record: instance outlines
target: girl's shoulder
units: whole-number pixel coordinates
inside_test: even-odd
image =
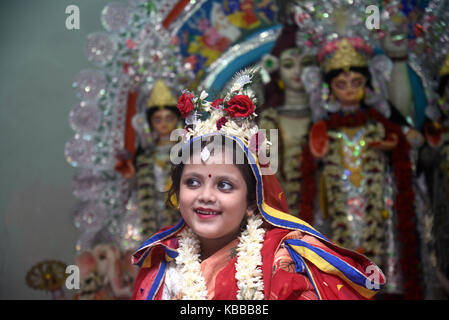
[[[280,262],[280,266],[287,267],[287,271],[295,271],[300,274],[306,274],[313,284],[320,299],[338,299],[342,298],[353,299],[369,299],[381,289],[385,283],[385,277],[379,267],[367,258],[355,251],[347,249],[308,233],[297,230],[288,230],[275,228],[267,231],[266,242],[272,242],[273,263]]]
[[[154,259],[159,256],[164,257],[165,253],[169,257],[175,257],[178,246],[177,234],[182,231],[185,225],[182,219],[177,225],[165,227],[148,239],[136,250],[132,256],[132,263],[141,267],[149,267],[149,264],[154,264]]]

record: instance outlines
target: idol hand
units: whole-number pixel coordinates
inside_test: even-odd
[[[315,158],[322,158],[328,153],[329,149],[329,137],[327,133],[327,127],[325,121],[319,121],[314,124],[310,130],[309,139],[309,144],[311,152]]]
[[[375,141],[372,142],[368,144],[371,147],[380,150],[388,151],[393,149],[397,146],[398,142],[398,138],[397,134],[393,133],[390,133],[385,140]]]

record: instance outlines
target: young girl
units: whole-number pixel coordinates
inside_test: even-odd
[[[255,117],[253,99],[244,94],[251,81],[252,73],[239,76],[225,98],[209,103],[203,100],[208,96],[204,93],[197,99],[192,94],[185,92],[178,101],[178,108],[192,126],[187,129],[185,137],[186,142],[181,151],[183,156],[181,163],[174,167],[172,177],[173,185],[170,195],[175,195],[182,218],[177,225],[165,228],[145,242],[133,256],[133,262],[141,267],[135,286],[133,299],[240,299],[251,300],[272,299],[276,300],[295,299],[370,299],[386,281],[380,269],[364,256],[336,245],[300,219],[288,214],[286,198],[274,175],[264,163],[263,151],[267,143],[258,133],[258,128],[253,124]],[[214,139],[213,150],[210,142],[207,138]],[[223,153],[218,146],[224,146]]]

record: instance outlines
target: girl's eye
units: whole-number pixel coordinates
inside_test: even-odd
[[[190,178],[185,181],[185,183],[186,185],[191,188],[195,188],[200,186],[200,182],[198,180],[191,178]]]
[[[226,181],[220,181],[217,186],[221,190],[228,191],[233,189],[233,185],[230,183]]]

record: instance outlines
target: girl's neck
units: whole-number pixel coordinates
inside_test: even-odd
[[[300,108],[298,109],[307,108],[308,106],[308,96],[306,92],[302,91],[286,90],[285,93],[285,105],[293,106],[297,106]]]
[[[199,237],[200,242],[201,246],[201,253],[200,257],[201,261],[205,260],[227,245],[234,240],[238,238],[240,232],[239,232],[234,235],[232,235],[224,237],[217,239],[206,239]]]

